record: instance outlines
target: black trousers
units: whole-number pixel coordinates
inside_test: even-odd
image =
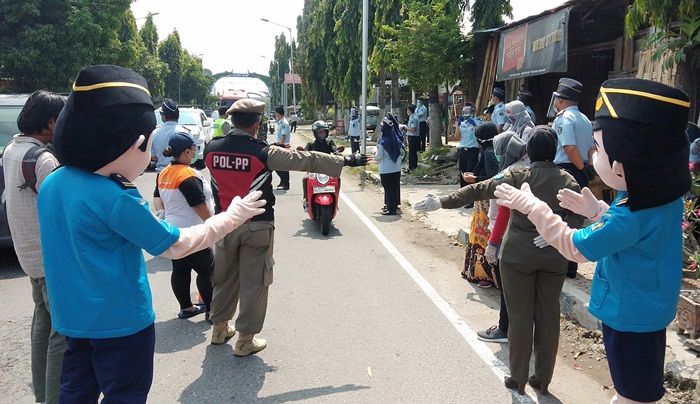
[[[473,173],[476,165],[478,161],[479,151],[479,147],[475,148],[459,148],[458,161],[459,169],[460,173],[471,172]],[[460,188],[468,185],[460,174],[459,178]]]
[[[583,188],[587,186],[589,181],[583,172],[583,171],[578,169],[574,164],[570,163],[559,163],[558,166],[572,175],[575,179],[580,187]],[[569,261],[567,275],[570,278],[575,278],[577,273],[578,263]]]
[[[280,179],[280,183],[279,185],[284,187],[289,188],[290,184],[289,183],[289,177],[290,179],[289,171],[276,171],[276,172]]]
[[[178,301],[182,310],[193,306],[190,296],[191,270],[194,270],[197,274],[196,282],[198,291],[204,302],[207,311],[209,311],[211,303],[213,291],[212,283],[211,279],[214,267],[214,255],[211,247],[189,255],[180,259],[172,260],[171,286],[176,298]]]
[[[396,212],[397,208],[400,204],[400,182],[401,172],[393,172],[395,173],[380,174],[381,183],[384,190],[384,201],[388,211],[392,213]]]
[[[359,152],[360,150],[360,138],[358,137],[350,137],[351,148],[351,152],[354,154]]]
[[[420,151],[424,151],[426,147],[426,144],[430,142],[426,139],[428,139],[429,131],[429,127],[427,123],[428,122],[420,122],[419,124],[420,140]]]
[[[407,136],[408,140],[408,147],[409,159],[408,170],[412,170],[418,167],[418,152],[420,148],[420,136]]]
[[[298,122],[294,121],[290,123],[290,128],[291,132],[296,132],[297,127],[297,123]]]
[[[501,279],[500,269],[500,265],[498,263],[494,266],[497,282],[499,286],[500,297],[500,301],[499,320],[498,325],[499,329],[507,334],[509,325],[509,320],[507,308],[503,290],[503,285]]]

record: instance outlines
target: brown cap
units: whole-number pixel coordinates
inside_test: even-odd
[[[244,98],[246,99],[241,99],[233,103],[233,105],[228,109],[227,114],[229,115],[237,113],[256,114],[262,115],[265,109],[265,105],[263,102],[248,98]]]

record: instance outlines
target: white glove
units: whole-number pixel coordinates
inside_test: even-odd
[[[243,198],[236,196],[231,202],[226,212],[235,225],[234,229],[244,223],[251,218],[265,212],[263,208],[267,201],[259,199],[262,195],[262,191],[255,191],[250,193]]]
[[[560,206],[575,213],[590,219],[595,218],[600,212],[600,207],[599,202],[592,193],[589,188],[585,187],[578,193],[569,189],[563,189],[558,192],[557,198],[560,202]]]
[[[154,216],[159,219],[164,220],[165,216],[165,211],[166,210],[162,209],[154,212],[153,213]]]
[[[544,239],[541,235],[539,235],[533,239],[533,244],[539,248],[544,248],[549,246],[549,244]]]
[[[428,194],[425,199],[414,203],[413,208],[416,211],[428,212],[437,210],[443,207],[442,206],[440,199],[436,196],[432,194]]]
[[[526,215],[536,208],[539,204],[544,203],[531,193],[529,183],[523,183],[520,190],[508,184],[501,184],[497,186],[494,195],[498,198],[497,203],[500,205],[508,208],[517,210]]]
[[[489,242],[485,250],[484,255],[485,258],[488,263],[494,266],[497,260],[497,255],[499,246],[497,246]]]

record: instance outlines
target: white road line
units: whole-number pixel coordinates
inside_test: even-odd
[[[476,334],[463,319],[439,294],[435,289],[415,268],[360,209],[341,191],[340,198],[361,220],[394,258],[408,275],[421,289],[478,355],[489,367],[496,376],[502,381],[509,372],[508,365],[498,359],[483,341],[479,340]],[[514,392],[513,397],[520,403],[538,402],[537,396],[526,391],[527,396],[522,396]]]

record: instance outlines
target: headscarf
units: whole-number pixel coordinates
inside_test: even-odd
[[[403,144],[402,135],[399,129],[399,125],[397,120],[391,113],[387,113],[382,122],[381,127],[381,136],[378,143],[380,145],[387,151],[392,161],[396,162],[400,155]]]
[[[509,121],[508,120],[509,125],[508,129],[513,131],[518,134],[518,136],[522,137],[523,133],[526,128],[530,128],[535,126],[530,116],[527,112],[524,104],[520,101],[516,100],[506,104],[506,110],[512,112]]]
[[[530,137],[527,144],[527,153],[532,162],[544,161],[548,162],[552,162],[555,158],[558,142],[556,133],[551,128],[546,125],[540,125],[535,127],[534,127],[530,133]]]
[[[491,146],[494,138],[498,133],[498,129],[494,123],[490,121],[481,124],[476,128],[475,133],[476,138],[483,148]]]
[[[494,138],[494,152],[499,162],[499,170],[503,170],[521,161],[523,166],[528,166],[529,162],[527,154],[527,146],[525,142],[517,136],[515,132],[511,131],[507,131],[500,134]]]

